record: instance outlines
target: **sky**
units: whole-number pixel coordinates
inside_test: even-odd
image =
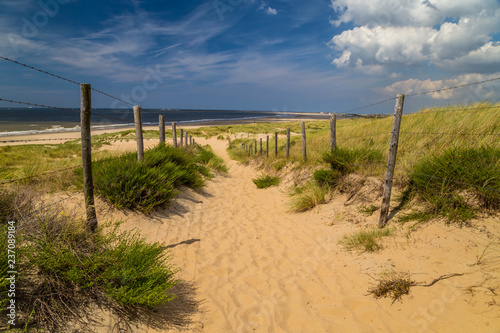
[[[0,0],[0,56],[7,57],[83,83],[144,108],[162,108],[334,112],[341,113],[394,97],[399,93],[413,94],[500,77],[500,0],[210,0],[206,1],[130,0]],[[79,107],[79,87],[0,59],[0,98],[64,107]],[[432,105],[466,104],[484,100],[496,101],[500,99],[500,80],[487,83],[406,98],[405,107],[410,112]],[[124,104],[95,93],[92,97],[92,106],[99,108],[121,108]],[[357,111],[365,113],[393,113],[394,102],[390,101]],[[0,107],[13,105],[0,101]]]

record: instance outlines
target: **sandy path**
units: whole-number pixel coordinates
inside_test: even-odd
[[[416,239],[409,241],[400,236],[389,249],[377,254],[355,254],[346,252],[337,245],[339,239],[346,233],[361,227],[349,222],[348,216],[340,214],[343,204],[333,203],[303,214],[287,213],[287,195],[274,188],[259,190],[251,181],[259,172],[228,159],[225,142],[200,139],[196,142],[210,144],[218,155],[223,157],[230,169],[228,176],[219,176],[209,182],[202,192],[187,191],[176,200],[167,215],[157,216],[154,222],[137,214],[128,215],[127,227],[136,227],[151,240],[156,240],[169,245],[175,264],[182,269],[178,276],[196,287],[196,297],[201,305],[201,311],[193,315],[193,323],[184,329],[197,332],[457,332],[500,332],[500,307],[486,305],[489,299],[499,300],[485,290],[477,290],[483,299],[467,297],[464,289],[470,284],[480,283],[485,275],[470,266],[481,247],[475,243],[460,243],[459,237],[477,237],[479,243],[485,242],[486,235],[456,230],[449,235],[441,228],[426,227]],[[392,267],[419,273],[420,280],[428,282],[440,275],[457,272],[471,274],[439,282],[431,288],[415,287],[402,303],[393,303],[387,299],[378,300],[366,295],[373,276]],[[158,332],[153,329],[140,326],[137,332]],[[494,277],[492,284],[500,281],[496,272],[490,272]],[[362,222],[374,225],[376,216]],[[494,259],[492,265],[499,265]]]

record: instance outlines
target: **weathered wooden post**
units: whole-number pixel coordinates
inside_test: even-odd
[[[307,156],[306,139],[306,132],[305,123],[303,122],[301,122],[302,138],[303,154],[303,160],[304,162],[307,160]]]
[[[254,142],[254,153],[257,154],[257,139],[255,139]]]
[[[180,145],[182,148],[183,144],[183,139],[184,141],[183,133],[183,129],[180,129]]]
[[[249,155],[252,156],[253,148],[253,144],[252,142],[249,146]]]
[[[262,138],[260,138],[260,155],[262,156],[263,151]]]
[[[266,157],[269,158],[269,135],[267,135],[266,148]]]
[[[189,139],[190,145],[192,145],[192,141],[193,141],[192,137],[190,134]]]
[[[336,115],[334,112],[330,119],[330,141],[331,151],[335,150],[336,148]]]
[[[287,128],[286,133],[286,159],[290,158],[289,157],[290,147],[290,128]]]
[[[160,115],[159,118],[159,139],[160,143],[165,143],[165,117],[164,115]]]
[[[133,107],[136,138],[137,144],[138,162],[141,162],[144,158],[144,146],[143,142],[142,121],[142,111],[141,106],[137,105]]]
[[[174,122],[172,122],[172,129],[173,141],[173,145],[176,149],[177,145],[177,138],[176,127],[176,123]]]
[[[185,145],[188,146],[188,132],[186,129],[185,136]]]
[[[91,143],[91,84],[81,84],[81,149],[82,157],[83,179],[83,186],[85,202],[87,222],[88,227],[91,232],[95,232],[97,225],[97,221],[93,189],[94,189],[93,183],[92,168]]]
[[[383,228],[387,223],[387,219],[389,210],[391,194],[392,189],[394,172],[397,154],[399,135],[402,116],[405,94],[398,94],[397,97],[395,107],[393,125],[391,136],[391,140],[390,144],[388,162],[384,186],[383,199],[381,209],[379,222],[378,227]]]
[[[279,155],[278,154],[278,132],[275,132],[275,156]]]

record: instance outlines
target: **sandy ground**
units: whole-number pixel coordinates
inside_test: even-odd
[[[378,214],[368,217],[356,211],[360,203],[352,200],[346,205],[347,198],[339,195],[330,202],[305,213],[288,213],[288,197],[282,186],[260,190],[251,182],[260,172],[229,159],[225,150],[227,142],[197,138],[197,142],[211,145],[216,153],[224,158],[230,169],[227,175],[219,175],[200,191],[185,190],[165,211],[155,212],[152,216],[100,208],[100,220],[112,218],[126,221],[123,228],[138,229],[148,240],[161,242],[171,251],[173,263],[182,270],[176,276],[184,281],[177,288],[178,298],[163,308],[154,316],[133,327],[136,332],[371,332],[500,332],[500,219],[496,217],[475,221],[476,228],[459,228],[439,222],[425,225],[406,238],[406,228],[393,226],[396,236],[384,239],[384,249],[377,253],[359,253],[347,251],[337,243],[346,233],[376,225]],[[444,274],[459,273],[464,275],[440,281],[429,287],[412,287],[410,294],[393,303],[391,299],[376,299],[367,293],[379,274],[391,270],[410,272],[415,282],[428,283]],[[99,332],[115,332],[116,319],[101,313],[103,325],[95,325]],[[121,149],[134,149],[134,143],[121,143]],[[97,207],[107,206],[98,200]]]

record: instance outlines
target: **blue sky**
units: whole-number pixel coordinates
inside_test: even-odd
[[[104,1],[88,0],[2,0],[0,4],[0,55],[18,60],[84,83],[146,108],[230,109],[327,112],[343,112],[404,93],[408,94],[500,77],[500,0],[427,0],[417,1],[371,0],[211,0],[207,1],[123,0]],[[75,107],[79,105],[79,87],[0,60],[0,97],[57,106]],[[411,112],[425,106],[499,99],[500,80],[477,86],[410,98],[405,102]],[[93,94],[93,106],[106,108],[124,106],[107,98]],[[378,112],[391,113],[393,108],[392,102],[362,110],[367,113]]]

